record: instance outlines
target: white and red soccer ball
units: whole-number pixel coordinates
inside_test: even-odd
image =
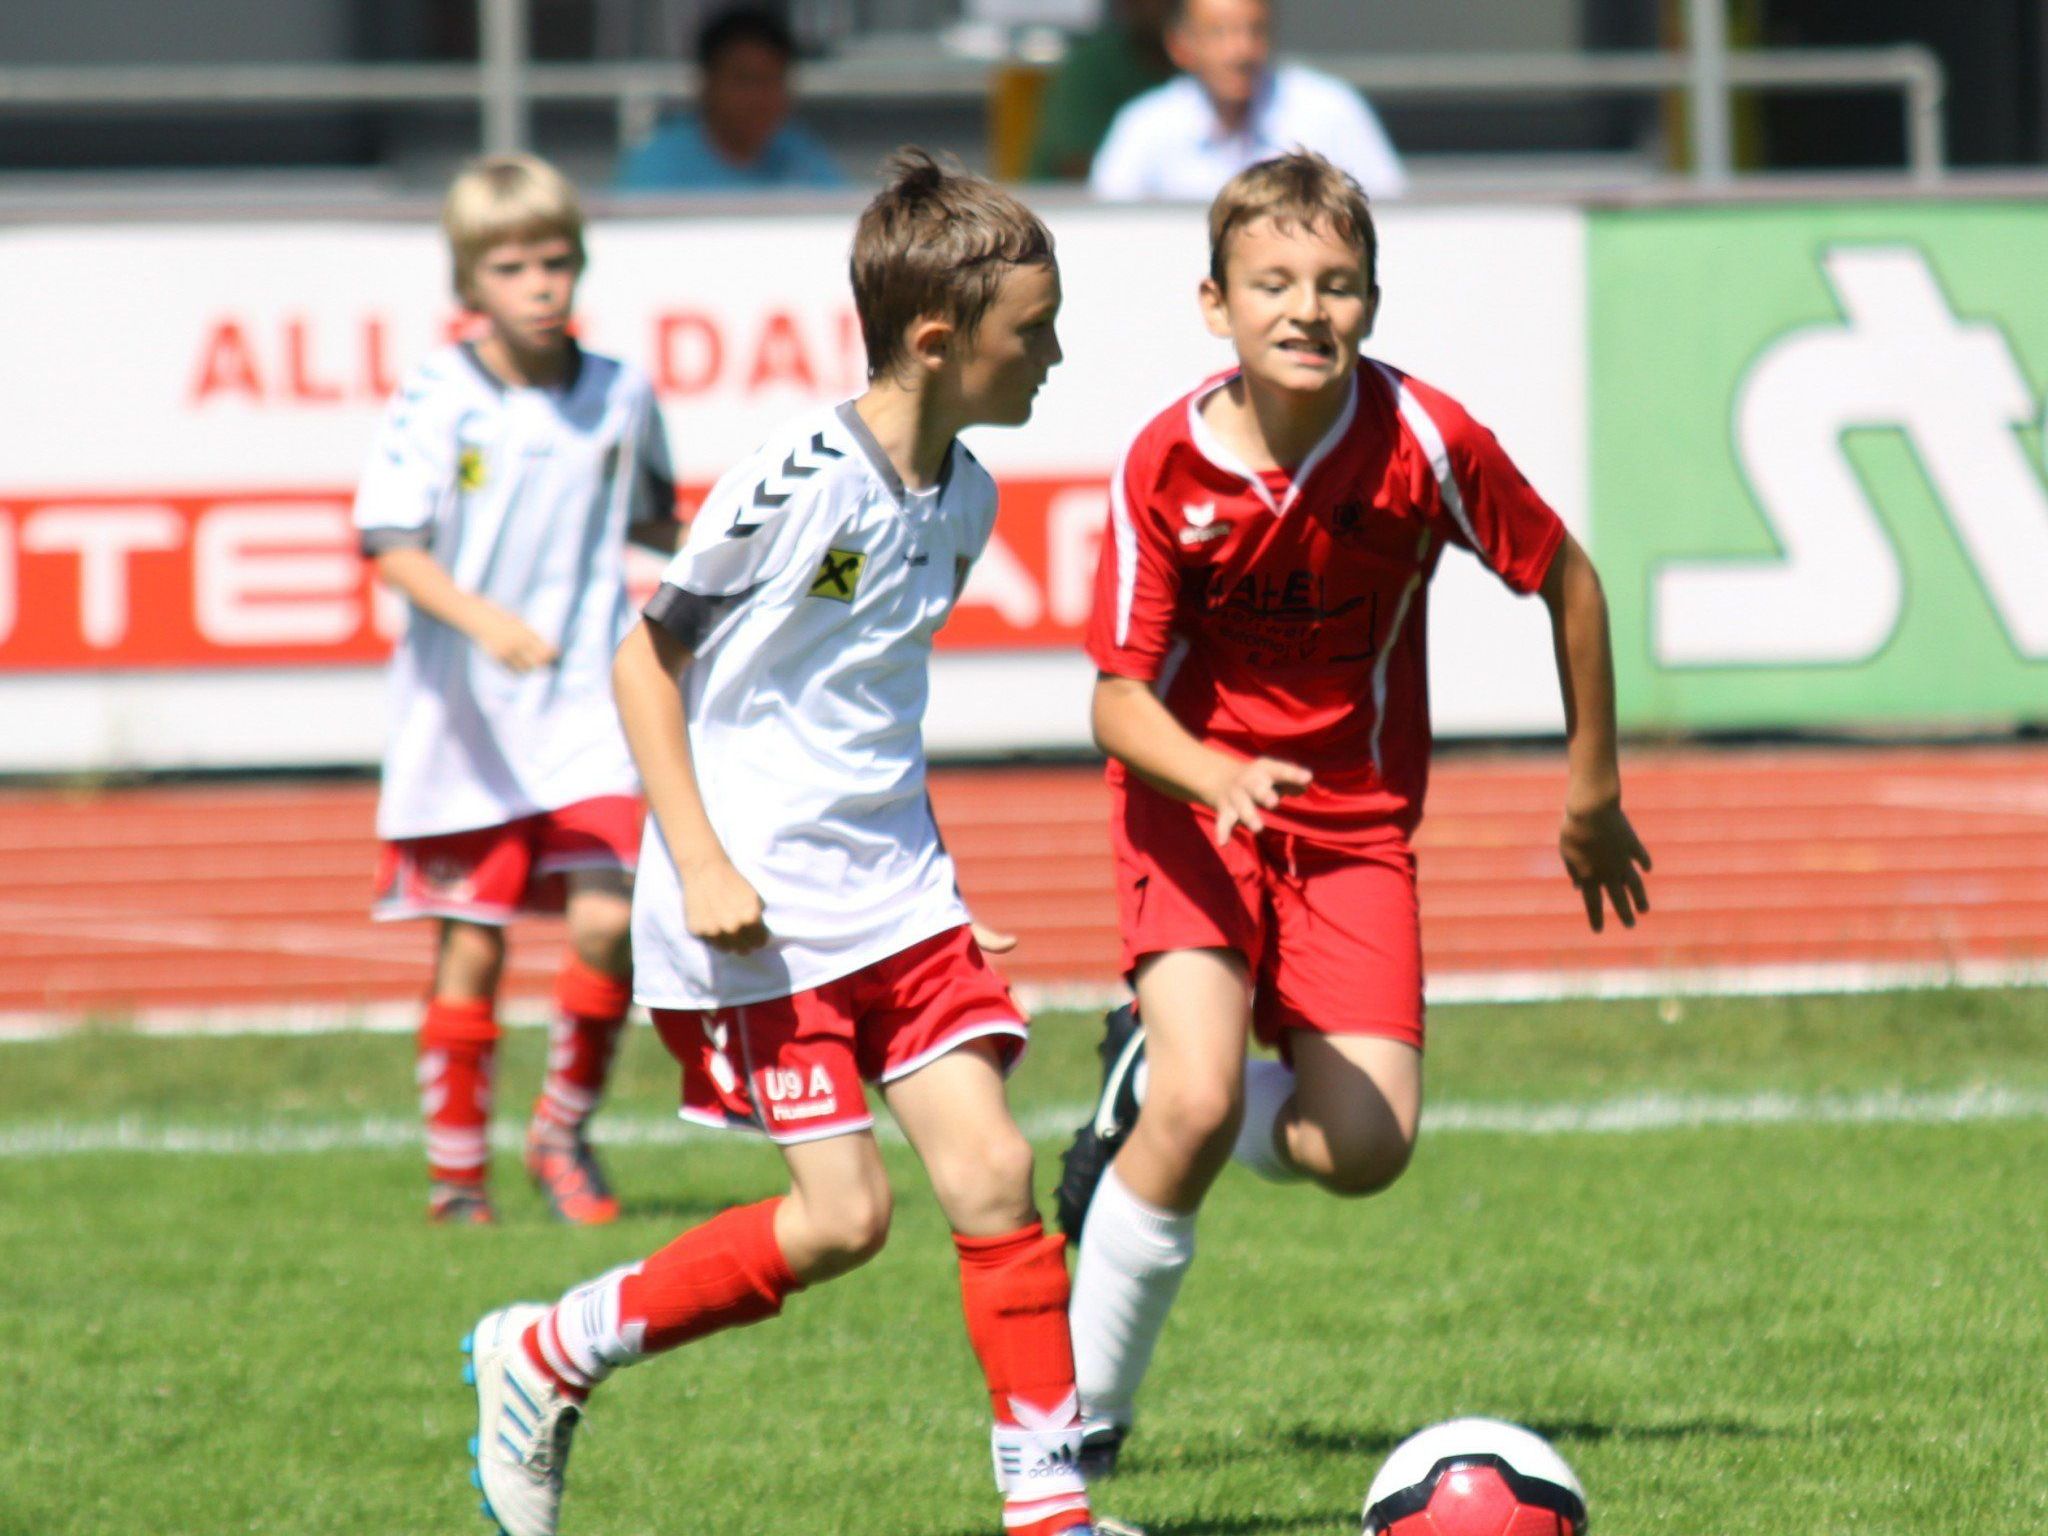
[[[1568,1465],[1540,1435],[1501,1420],[1467,1417],[1426,1428],[1397,1445],[1373,1481],[1365,1501],[1363,1536],[1586,1536],[1587,1518],[1584,1490]]]

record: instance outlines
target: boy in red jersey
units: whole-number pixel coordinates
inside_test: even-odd
[[[1552,616],[1570,749],[1562,854],[1596,931],[1608,901],[1625,924],[1647,905],[1640,873],[1650,862],[1621,808],[1605,600],[1588,558],[1487,432],[1446,395],[1360,353],[1378,303],[1375,230],[1362,192],[1324,159],[1303,151],[1252,167],[1227,186],[1211,210],[1212,269],[1200,297],[1210,331],[1233,342],[1241,365],[1170,408],[1141,431],[1119,467],[1087,644],[1100,672],[1092,710],[1096,739],[1108,754],[1123,953],[1142,1019],[1112,1015],[1102,1102],[1068,1154],[1061,1220],[1080,1245],[1071,1315],[1091,1470],[1112,1467],[1156,1340],[1193,1252],[1195,1211],[1232,1155],[1269,1179],[1314,1181],[1337,1195],[1371,1195],[1401,1175],[1414,1143],[1422,1095],[1423,998],[1412,834],[1421,816],[1430,749],[1424,621],[1428,582],[1447,544],[1472,552],[1516,593],[1540,593]],[[1244,1056],[1250,1036],[1278,1049],[1279,1061]]]
[[[954,1234],[967,1330],[990,1394],[996,1474],[1008,1536],[1079,1536],[1093,1528],[1081,1474],[1064,1245],[1034,1212],[1031,1149],[1008,1111],[1003,1076],[1024,1045],[1025,1023],[975,938],[927,799],[921,727],[931,644],[994,529],[995,484],[956,435],[975,423],[1021,425],[1059,351],[1054,322],[1061,295],[1050,233],[1014,197],[912,150],[861,218],[851,265],[871,378],[860,399],[800,414],[718,482],[613,668],[620,713],[653,809],[633,910],[637,992],[681,1066],[684,1116],[769,1136],[791,1178],[788,1195],[721,1213],[647,1258],[572,1289],[555,1306],[515,1305],[486,1313],[469,1339],[478,1404],[475,1480],[507,1536],[554,1536],[567,1457],[584,1398],[614,1371],[716,1332],[776,1317],[790,1296],[859,1267],[881,1249],[892,1199],[863,1082],[874,1082],[918,1155]]]

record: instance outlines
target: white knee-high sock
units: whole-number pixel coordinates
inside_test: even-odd
[[[1129,1425],[1133,1419],[1133,1400],[1148,1368],[1161,1331],[1194,1254],[1195,1216],[1172,1212],[1143,1201],[1131,1192],[1112,1168],[1106,1171],[1089,1209],[1076,1266],[1069,1317],[1075,1355],[1077,1384],[1085,1418]]]
[[[1245,1068],[1244,1116],[1231,1156],[1268,1181],[1295,1182],[1305,1178],[1302,1172],[1286,1159],[1277,1144],[1275,1134],[1279,1117],[1297,1087],[1295,1073],[1281,1062],[1261,1057],[1247,1060]]]

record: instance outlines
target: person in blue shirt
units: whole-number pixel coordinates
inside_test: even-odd
[[[624,192],[704,192],[841,187],[847,180],[818,140],[791,118],[793,102],[788,78],[796,49],[789,28],[771,11],[740,5],[715,15],[701,30],[696,50],[703,77],[699,113],[666,117],[647,140],[623,154],[615,187]]]

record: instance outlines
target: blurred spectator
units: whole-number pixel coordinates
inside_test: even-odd
[[[771,11],[742,5],[716,14],[700,31],[696,51],[703,72],[699,113],[666,118],[649,138],[623,156],[616,184],[623,191],[739,191],[778,188],[843,187],[847,180],[819,142],[791,118],[793,102],[788,78],[796,49],[789,28]]]
[[[1165,36],[1169,54],[1184,75],[1133,100],[1118,113],[1092,168],[1091,187],[1100,198],[1125,201],[1156,199],[1207,201],[1239,170],[1298,146],[1316,150],[1350,173],[1373,198],[1400,195],[1408,182],[1398,156],[1373,111],[1356,90],[1336,78],[1297,65],[1272,66],[1270,0],[1176,0]]]
[[[1132,99],[1172,79],[1176,70],[1166,48],[1165,29],[1174,0],[1116,0],[1113,17],[1097,31],[1076,40],[1051,80],[1042,108],[1027,175],[1033,180],[1084,180],[1118,110]]]

